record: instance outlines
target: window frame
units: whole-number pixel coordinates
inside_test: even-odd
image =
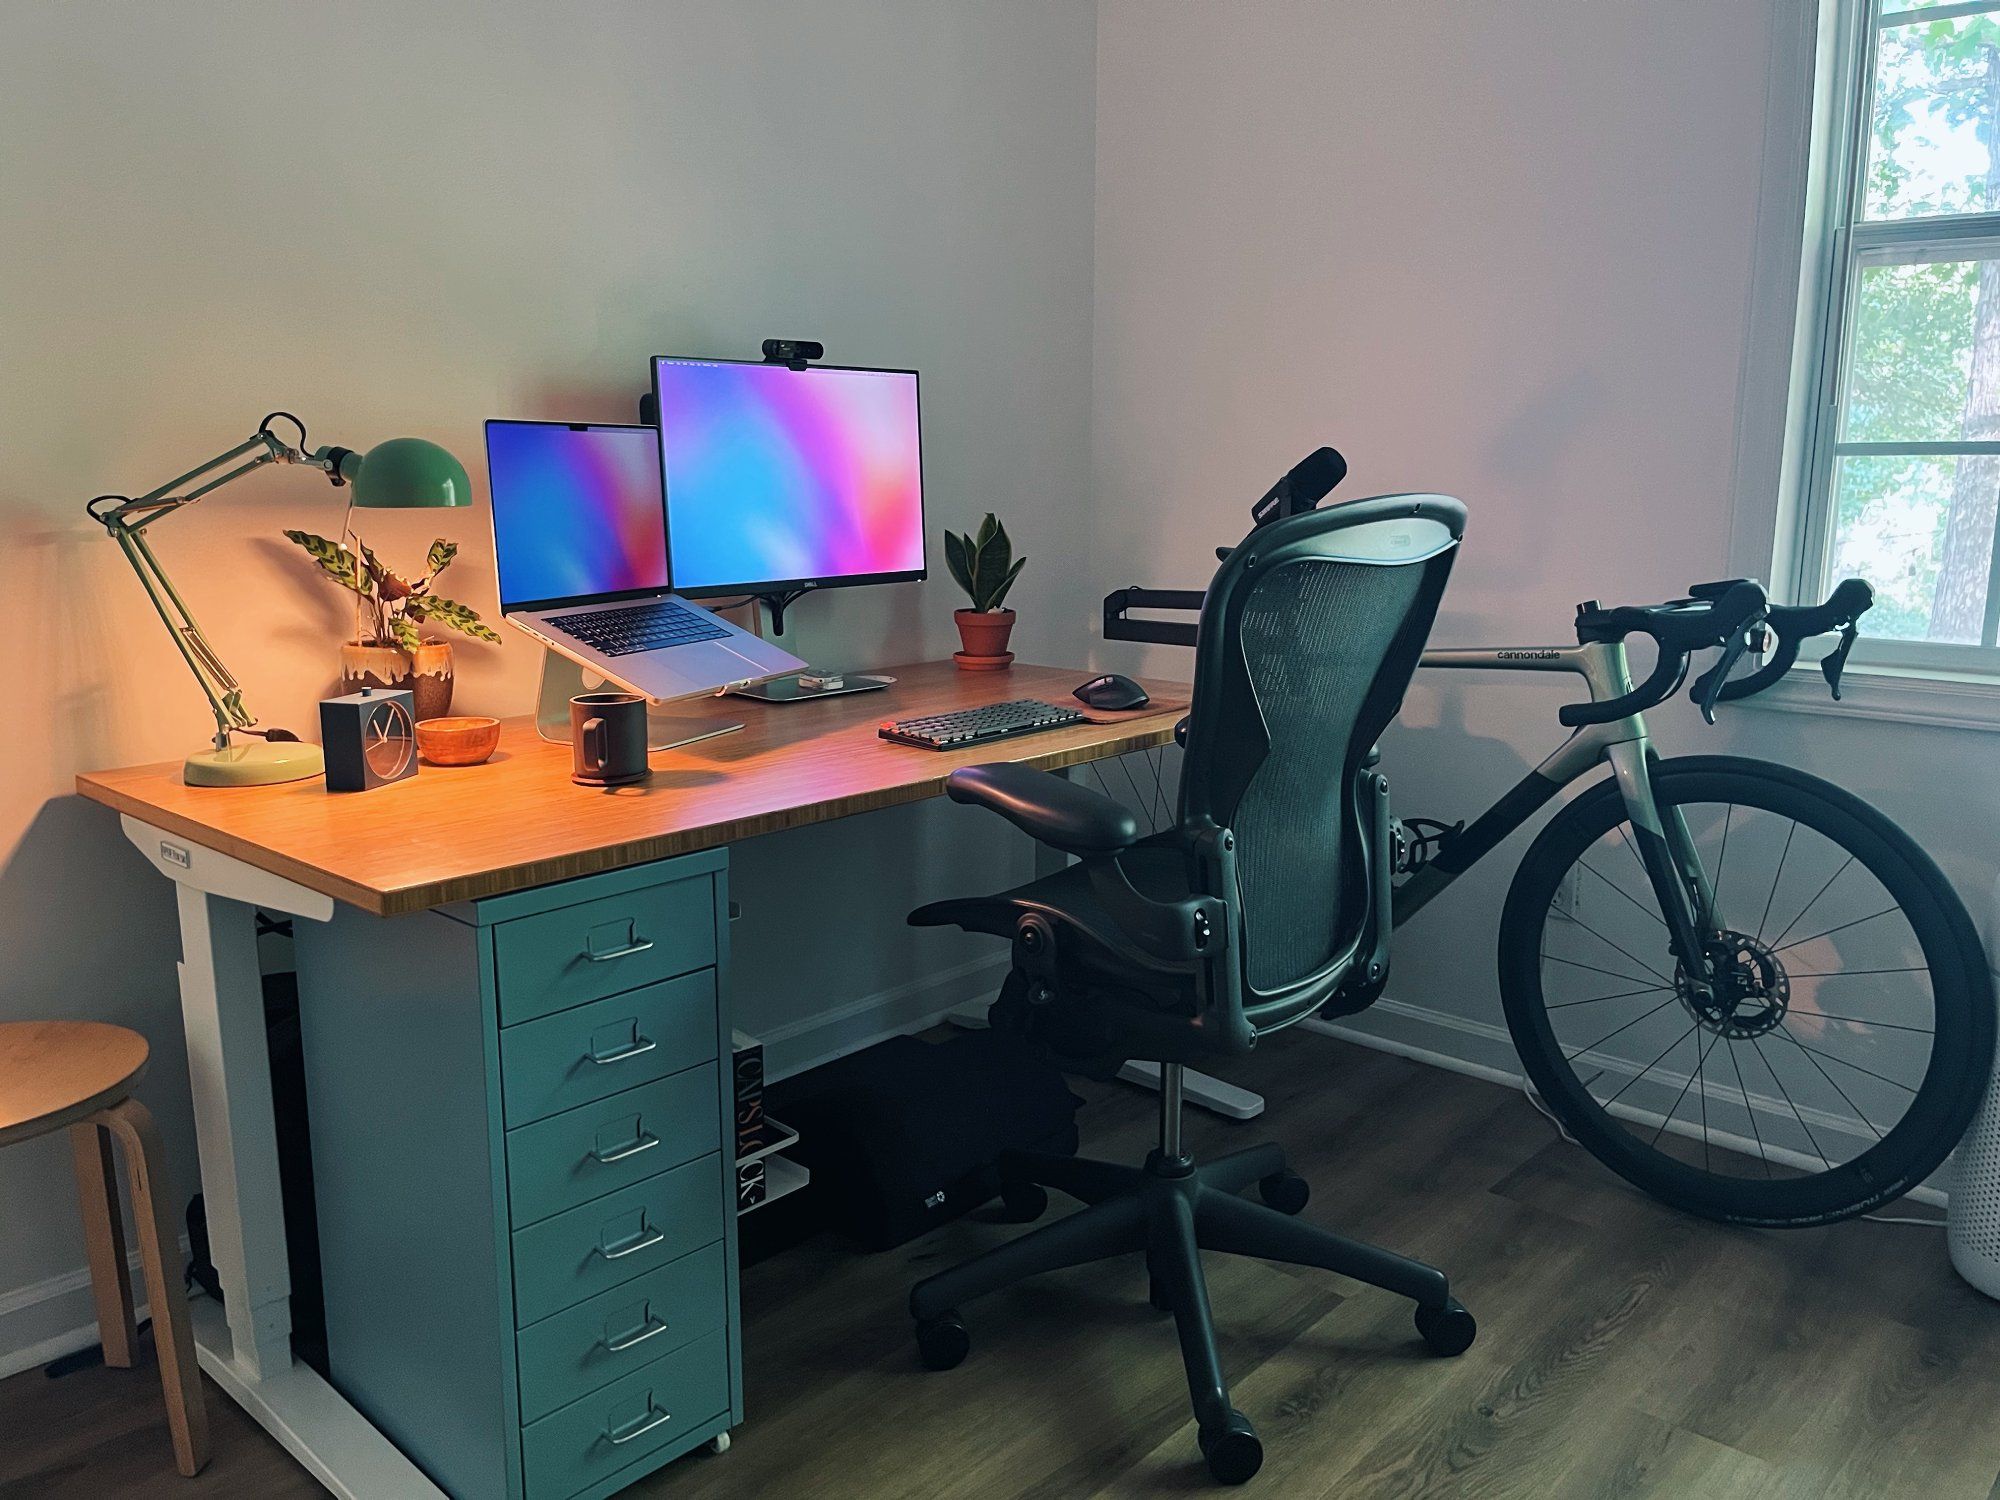
[[[1818,284],[1809,400],[1805,412],[1798,502],[1781,528],[1773,576],[1792,600],[1822,599],[1832,586],[1830,559],[1838,463],[1843,456],[1877,453],[1929,457],[2000,452],[2000,441],[1878,443],[1841,441],[1841,396],[1853,334],[1851,315],[1861,274],[1871,266],[1930,260],[2000,257],[2000,211],[1873,220],[1865,216],[1876,56],[1881,33],[1898,24],[1988,15],[2000,18],[2000,0],[1971,0],[1917,7],[1893,0],[1831,0],[1837,7],[1831,59],[1833,86],[1826,96],[1831,138],[1820,185],[1825,211],[1816,255],[1807,257]],[[1863,670],[2000,684],[2000,527],[1996,530],[1983,642],[1978,645],[1879,639],[1863,633],[1852,659]],[[1801,655],[1809,661],[1829,648],[1824,641]]]

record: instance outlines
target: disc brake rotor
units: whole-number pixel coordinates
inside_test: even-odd
[[[1727,1039],[1757,1038],[1780,1025],[1789,1008],[1789,981],[1783,964],[1768,945],[1740,932],[1724,930],[1708,943],[1708,955],[1714,981],[1711,989],[1698,984],[1681,963],[1676,965],[1675,990],[1684,1009],[1699,1026]]]

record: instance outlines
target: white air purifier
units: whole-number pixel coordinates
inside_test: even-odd
[[[1949,1252],[1954,1267],[1967,1282],[1990,1297],[2000,1299],[2000,1083],[1992,1084],[1955,1154],[1947,1214]],[[1996,942],[2000,942],[2000,882],[1996,883],[1988,930],[1989,965]]]

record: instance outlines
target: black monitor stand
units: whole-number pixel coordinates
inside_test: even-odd
[[[773,703],[793,703],[890,687],[897,679],[888,675],[835,672],[818,669],[809,670],[730,690],[730,694]],[[781,593],[753,595],[753,611],[760,605],[769,613],[773,635],[783,636],[785,611],[813,589],[810,585]],[[753,616],[753,627],[761,637],[761,615]]]

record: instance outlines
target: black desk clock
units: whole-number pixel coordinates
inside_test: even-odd
[[[369,790],[416,774],[418,766],[414,733],[413,694],[410,690],[364,690],[358,693],[320,701],[319,708],[327,790],[340,792]]]

